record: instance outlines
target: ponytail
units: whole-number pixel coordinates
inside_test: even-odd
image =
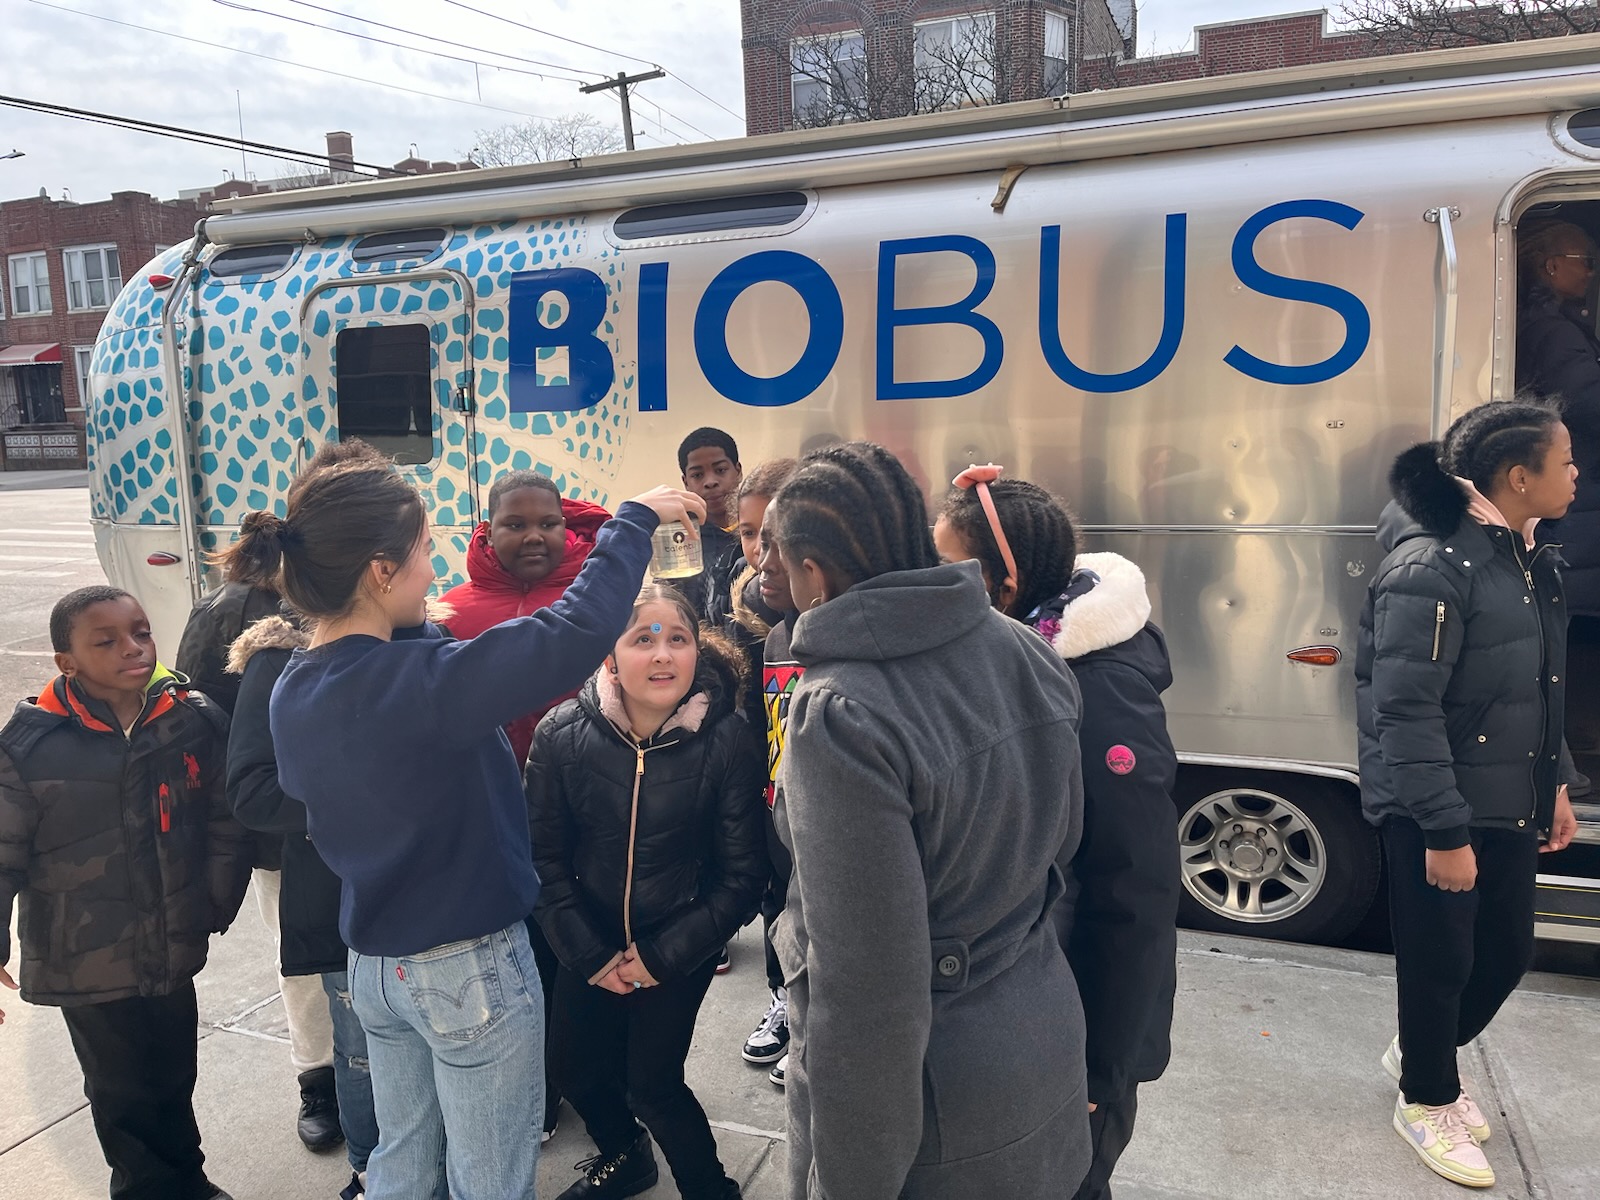
[[[280,575],[285,543],[291,534],[287,523],[271,512],[259,510],[247,513],[241,525],[239,538],[229,547],[211,557],[212,563],[221,567],[226,581],[265,590],[281,591]]]

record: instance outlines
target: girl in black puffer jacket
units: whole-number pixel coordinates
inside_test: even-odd
[[[1495,1178],[1478,1144],[1490,1136],[1485,1117],[1461,1088],[1455,1052],[1487,1027],[1532,959],[1537,853],[1564,848],[1576,829],[1565,786],[1574,778],[1562,738],[1566,613],[1556,547],[1535,545],[1534,525],[1565,513],[1575,494],[1570,435],[1554,409],[1532,404],[1495,402],[1474,410],[1453,424],[1441,443],[1416,446],[1399,456],[1389,478],[1396,497],[1379,518],[1378,541],[1386,555],[1373,578],[1361,624],[1356,667],[1362,798],[1366,818],[1380,828],[1387,863],[1399,1006],[1399,1033],[1382,1060],[1401,1088],[1392,1124],[1433,1171],[1465,1186],[1491,1186]]]
[[[535,916],[560,960],[553,1025],[557,1078],[600,1151],[561,1200],[629,1196],[652,1186],[658,1178],[649,1133],[659,1139],[684,1200],[735,1200],[740,1189],[723,1171],[706,1116],[683,1077],[695,1021],[722,946],[756,911],[768,873],[764,841],[763,756],[756,735],[737,711],[741,683],[737,653],[716,634],[699,630],[693,609],[674,588],[651,586],[637,598],[629,628],[581,694],[545,717],[535,735],[526,777],[534,855],[542,886]]]

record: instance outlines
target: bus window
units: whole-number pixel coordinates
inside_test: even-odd
[[[398,465],[416,465],[430,462],[435,457],[433,407],[431,400],[431,350],[428,324],[343,329],[337,336],[335,363],[337,398],[337,422],[340,439],[360,437],[393,458]]]

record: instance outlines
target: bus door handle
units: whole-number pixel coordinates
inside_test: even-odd
[[[307,460],[307,453],[309,438],[302,437],[295,440],[295,474],[298,478]]]
[[[1439,260],[1443,268],[1442,288],[1437,297],[1435,320],[1433,388],[1430,437],[1439,438],[1448,426],[1451,416],[1456,350],[1458,299],[1458,256],[1452,221],[1461,217],[1459,207],[1443,205],[1425,212],[1424,220],[1438,225],[1439,232]]]

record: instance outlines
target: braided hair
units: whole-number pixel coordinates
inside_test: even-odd
[[[922,491],[898,459],[881,446],[868,442],[850,442],[821,449],[806,456],[798,469],[773,497],[777,539],[788,559],[812,559],[848,587],[885,573],[929,568],[939,564]]]
[[[1047,490],[1031,482],[1001,478],[988,485],[999,519],[1017,564],[1016,596],[1006,615],[1025,617],[1042,604],[1065,592],[1069,585],[1077,553],[1076,533],[1066,508]],[[976,555],[991,586],[990,601],[998,607],[999,589],[1009,573],[976,489],[955,488],[946,497],[940,515]]]
[[[1518,464],[1537,471],[1552,442],[1554,426],[1562,420],[1555,406],[1533,400],[1524,395],[1514,400],[1484,404],[1468,412],[1452,424],[1440,444],[1439,464],[1447,473],[1470,480],[1483,495],[1488,496],[1497,478]]]

